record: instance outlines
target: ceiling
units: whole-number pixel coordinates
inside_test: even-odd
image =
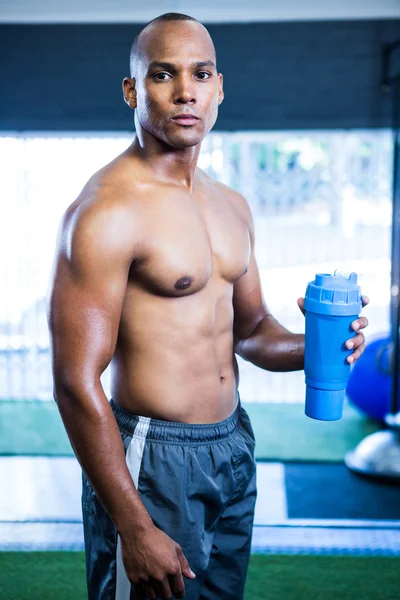
[[[195,17],[204,23],[221,22],[286,21],[314,20],[400,18],[400,0],[301,0],[258,0],[173,0],[0,0],[0,23],[144,23],[165,12],[182,12]]]

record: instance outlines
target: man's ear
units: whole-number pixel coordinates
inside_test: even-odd
[[[122,84],[123,94],[124,100],[130,108],[134,109],[137,107],[136,96],[136,90],[135,86],[136,82],[134,78],[124,77]]]
[[[219,106],[222,102],[224,98],[223,85],[223,76],[220,72],[218,75],[219,79],[219,86],[218,101]]]

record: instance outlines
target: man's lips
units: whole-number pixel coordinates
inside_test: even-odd
[[[180,124],[185,125],[192,125],[196,123],[199,119],[198,117],[192,114],[188,113],[182,113],[184,114],[177,115],[173,117],[172,118],[173,121]]]

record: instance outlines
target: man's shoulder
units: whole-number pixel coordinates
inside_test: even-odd
[[[65,211],[60,224],[63,238],[71,243],[82,245],[97,240],[104,245],[111,244],[120,248],[129,248],[140,243],[143,230],[142,215],[140,197],[143,193],[132,178],[128,180],[119,170],[119,165],[110,163],[92,175],[85,185],[78,197],[71,203]]]
[[[134,212],[129,202],[129,197],[126,192],[111,184],[97,184],[92,186],[88,183],[77,198],[66,210],[63,216],[63,228],[67,228],[74,231],[79,230],[88,234],[92,231],[102,230],[104,234],[112,229],[120,224],[126,226],[127,222],[131,220]]]
[[[251,222],[251,211],[248,202],[242,194],[231,187],[206,175],[208,179],[210,186],[212,186],[216,193],[220,194],[232,204],[235,208],[247,222]]]
[[[64,220],[69,221],[73,218],[83,222],[98,222],[104,219],[110,220],[129,219],[137,217],[139,201],[142,194],[140,187],[132,173],[127,173],[128,169],[122,157],[118,157],[101,168],[91,176],[84,186],[77,198],[67,208],[64,215]]]

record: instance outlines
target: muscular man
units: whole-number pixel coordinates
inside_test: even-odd
[[[240,194],[211,179],[196,166],[202,140],[215,124],[219,104],[223,101],[222,75],[217,72],[214,46],[206,29],[197,21],[184,15],[166,14],[148,24],[132,44],[131,77],[123,80],[124,99],[135,112],[136,136],[130,148],[92,176],[77,199],[67,209],[61,223],[49,297],[49,321],[52,343],[55,398],[74,450],[84,472],[82,497],[88,589],[90,600],[185,597],[190,600],[238,600],[242,599],[250,551],[256,490],[253,429],[238,396],[238,372],[235,353],[264,369],[283,372],[303,368],[304,336],[287,331],[271,315],[263,299],[254,252],[254,228],[248,204]],[[104,392],[99,378],[111,361],[112,377],[110,402]],[[353,339],[352,361],[358,359],[364,348],[364,336],[359,332]],[[367,326],[365,317],[354,322],[354,330]]]

